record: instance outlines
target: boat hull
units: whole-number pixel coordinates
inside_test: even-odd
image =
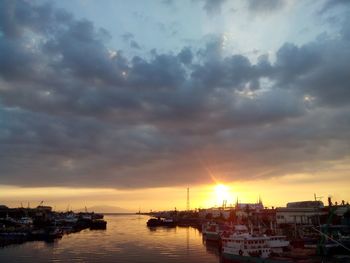
[[[260,263],[281,263],[281,261],[267,258],[252,257],[244,256],[237,255],[228,253],[222,253],[222,256],[224,260],[229,260],[223,262],[235,262],[239,263],[241,262]]]
[[[215,241],[217,242],[221,240],[219,239],[221,239],[219,234],[215,233],[204,233],[203,235],[205,239],[206,240],[211,241]]]

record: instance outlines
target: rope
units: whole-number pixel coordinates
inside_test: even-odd
[[[345,249],[350,252],[350,248],[347,247],[341,243],[327,235],[321,231],[320,231],[317,229],[313,227],[312,228],[312,229],[324,236],[331,240]]]

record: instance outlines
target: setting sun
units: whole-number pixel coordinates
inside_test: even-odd
[[[231,199],[230,194],[230,188],[227,186],[223,184],[217,184],[214,189],[215,189],[216,198],[217,200],[217,204],[219,205],[223,204],[224,200],[226,202]]]

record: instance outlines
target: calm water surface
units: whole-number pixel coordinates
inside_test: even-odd
[[[64,236],[62,239],[52,243],[38,242],[28,242],[23,244],[0,248],[0,262],[92,262],[123,262],[127,263],[136,262],[140,263],[147,262],[160,262],[164,263],[177,262],[189,262],[194,263],[213,262],[217,263],[220,261],[216,247],[208,247],[203,244],[201,233],[197,229],[181,227],[171,228],[158,228],[151,230],[145,226],[149,217],[136,215],[108,215],[104,217],[108,222],[106,231],[94,231],[86,230],[76,233]]]

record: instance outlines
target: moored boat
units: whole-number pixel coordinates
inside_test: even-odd
[[[285,238],[284,236],[254,236],[247,233],[236,233],[234,232],[227,236],[222,236],[222,254],[224,258],[239,262],[281,262],[271,258],[271,254],[276,254],[282,252],[284,248],[288,246],[289,242]]]
[[[286,238],[286,236],[281,236],[283,235],[277,236],[266,236],[270,239],[267,240],[268,245],[270,248],[272,253],[279,254],[281,254],[285,248],[286,249],[290,244],[290,243]]]
[[[214,222],[209,222],[207,223],[202,225],[202,233],[205,240],[210,241],[220,241],[221,237],[220,225]]]
[[[26,225],[28,226],[33,225],[33,219],[29,217],[22,217],[22,218],[18,220],[18,223],[22,225]]]
[[[175,224],[174,220],[169,218],[167,219],[156,218],[152,218],[147,221],[147,226],[149,227],[166,226],[170,227],[175,226]]]

